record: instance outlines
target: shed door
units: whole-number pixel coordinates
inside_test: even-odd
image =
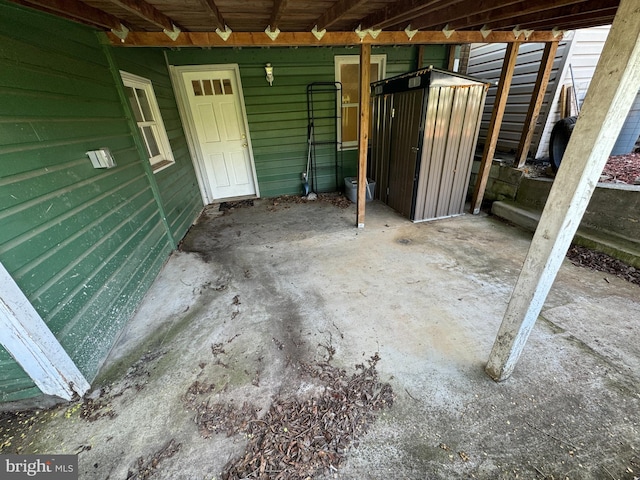
[[[235,197],[256,195],[254,173],[245,124],[245,120],[240,98],[238,83],[234,70],[215,70],[213,71],[202,71],[182,72],[182,79],[187,96],[189,113],[195,129],[196,145],[198,155],[209,191],[211,200],[216,200]]]
[[[415,189],[417,157],[419,146],[422,102],[424,94],[424,88],[412,91],[404,92],[394,94],[393,107],[394,108],[390,150],[387,204],[405,217],[413,218],[412,207]]]

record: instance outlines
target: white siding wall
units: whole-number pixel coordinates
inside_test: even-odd
[[[522,44],[520,48],[497,146],[497,151],[508,152],[513,152],[517,149],[540,64],[545,44],[540,43]],[[472,44],[470,51],[470,57],[467,73],[472,76],[491,81],[493,85],[489,90],[481,127],[479,143],[483,143],[485,139],[497,89],[496,85],[500,77],[506,44]],[[540,122],[544,122],[552,99],[558,72],[562,72],[564,55],[569,46],[569,41],[563,41],[559,46],[549,82],[549,86],[541,109]],[[542,129],[538,127],[535,131],[531,149],[536,149]]]
[[[560,93],[562,85],[572,86],[571,70],[573,70],[574,81],[579,104],[582,104],[611,26],[603,26],[577,30],[568,52],[561,81],[554,86],[552,107],[547,118],[544,130],[536,152],[536,159],[548,156],[549,137],[554,124],[560,119]],[[551,84],[548,90],[551,91]]]
[[[579,102],[581,103],[585,95],[610,27],[604,26],[567,32],[558,49],[546,94],[532,142],[531,152],[536,158],[547,157],[549,136],[554,124],[560,118],[559,99],[562,85],[571,86],[570,64],[573,70]],[[521,44],[506,109],[498,141],[497,150],[503,152],[515,152],[519,141],[543,51],[544,44]],[[468,74],[495,83],[499,80],[506,44],[472,44],[470,51]],[[493,85],[488,94],[480,135],[479,143],[484,143],[497,88]]]

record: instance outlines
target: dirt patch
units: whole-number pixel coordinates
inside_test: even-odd
[[[567,253],[567,258],[575,265],[584,267],[599,271],[606,272],[633,283],[640,285],[640,271],[634,267],[626,264],[604,253],[596,252],[584,247],[576,245],[572,245]]]
[[[241,201],[222,202],[219,207],[219,211],[225,212],[237,208],[245,208],[254,206],[254,200],[243,200]]]
[[[376,418],[380,410],[393,404],[394,396],[390,385],[379,381],[376,366],[379,359],[377,353],[368,362],[368,366],[356,364],[356,372],[351,375],[323,360],[313,365],[301,363],[300,368],[303,390],[317,392],[312,395],[277,396],[262,419],[259,414],[260,409],[245,401],[241,407],[236,407],[232,402],[212,404],[200,395],[212,392],[212,386],[196,382],[190,386],[184,398],[187,406],[196,411],[196,423],[203,438],[222,433],[231,436],[243,433],[248,440],[244,453],[229,462],[223,469],[222,480],[257,479],[295,480],[311,478],[322,471],[331,473],[337,470],[350,446],[357,446],[358,440]]]
[[[338,192],[332,193],[323,193],[317,194],[317,198],[314,200],[309,199],[306,197],[295,195],[285,195],[274,198],[270,200],[271,204],[270,210],[276,210],[272,207],[284,206],[291,204],[320,203],[328,203],[342,209],[345,209],[352,205],[352,202],[345,196]]]

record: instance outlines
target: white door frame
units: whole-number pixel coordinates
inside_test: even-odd
[[[243,92],[238,64],[208,64],[206,65],[191,65],[179,66],[169,65],[170,74],[176,96],[176,100],[181,120],[183,124],[188,145],[204,204],[206,205],[215,201],[213,194],[206,179],[205,168],[196,133],[196,129],[189,111],[190,107],[187,94],[182,77],[182,73],[222,71],[234,71],[246,136],[246,140],[251,164],[251,170],[255,191],[255,197],[260,198],[259,188],[245,105]]]

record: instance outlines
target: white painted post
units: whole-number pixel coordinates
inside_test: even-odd
[[[636,0],[621,0],[610,32],[597,66],[581,111],[570,140],[512,295],[485,370],[496,381],[506,380],[513,371],[577,229],[608,158],[640,86],[640,3]]]
[[[75,393],[81,396],[90,388],[89,384],[26,297],[0,262],[0,342],[32,379],[43,393],[56,396],[70,401]]]

